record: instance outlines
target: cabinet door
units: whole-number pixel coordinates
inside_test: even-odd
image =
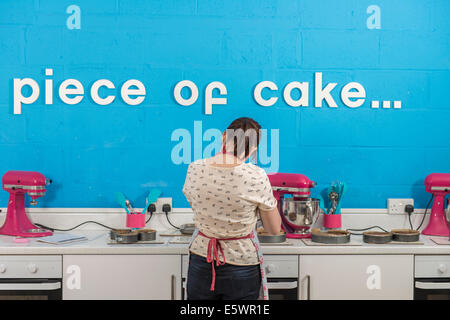
[[[181,255],[63,255],[63,299],[165,299],[181,299]]]
[[[302,255],[300,259],[300,299],[328,300],[335,299],[341,300],[384,299],[407,300],[413,299],[413,255]]]

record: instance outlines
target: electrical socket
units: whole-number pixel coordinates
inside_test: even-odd
[[[162,197],[158,198],[155,204],[156,208],[155,214],[156,213],[164,213],[162,209],[162,206],[165,204],[169,204],[172,209],[173,209],[172,204],[172,198],[170,197]]]
[[[410,198],[406,199],[388,199],[388,213],[391,214],[406,214],[405,210],[405,206],[408,205],[413,205],[414,207],[414,199]]]

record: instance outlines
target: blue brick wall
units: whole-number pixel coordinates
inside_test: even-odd
[[[174,143],[170,139],[173,130],[184,127],[193,133],[194,121],[202,121],[203,131],[209,128],[224,128],[237,116],[252,116],[266,128],[280,130],[280,171],[305,173],[318,182],[316,195],[333,180],[342,179],[350,185],[343,206],[349,208],[386,207],[386,199],[393,197],[414,197],[417,207],[424,207],[428,199],[423,184],[425,176],[432,172],[450,172],[450,149],[448,134],[450,114],[449,94],[450,76],[450,2],[445,0],[347,0],[343,1],[323,0],[245,0],[107,0],[2,0],[0,7],[0,174],[11,169],[41,171],[55,181],[39,205],[50,207],[115,207],[114,192],[120,190],[127,194],[135,206],[142,206],[147,190],[158,186],[166,196],[173,197],[175,207],[188,207],[181,191],[187,165],[174,165],[170,157]],[[128,79],[138,79],[145,84],[148,94],[140,106],[127,106],[118,95],[110,106],[98,106],[87,94],[93,82],[102,78],[112,80],[118,89]],[[23,105],[23,115],[13,115],[13,78],[34,78],[41,86],[41,95],[33,105]],[[289,81],[310,81],[309,108],[291,108],[282,99],[282,90]],[[339,108],[314,108],[314,72],[323,72],[324,83],[338,82],[332,94]],[[228,105],[214,107],[212,116],[204,115],[204,90],[210,81],[222,81],[228,88]],[[57,97],[57,88],[66,78],[76,78],[84,84],[86,95],[78,105],[66,105]],[[277,105],[267,108],[258,106],[252,98],[252,90],[257,83],[264,80],[274,81],[280,89]],[[178,80],[193,80],[201,92],[198,101],[190,107],[178,106],[173,97],[173,89]],[[355,110],[345,107],[339,97],[341,88],[351,80],[363,84],[367,98],[363,106]],[[50,106],[44,104],[44,68],[54,68],[54,102]],[[68,6],[74,4],[81,8],[81,30],[69,30],[66,25]],[[402,100],[402,110],[370,109],[370,100]],[[381,29],[368,29],[366,22],[370,15],[366,10],[372,4],[381,9]],[[0,206],[7,206],[8,193],[0,191]]]

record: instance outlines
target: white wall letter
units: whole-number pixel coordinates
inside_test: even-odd
[[[84,89],[82,85],[78,80],[74,79],[68,79],[64,81],[60,84],[59,91],[59,95],[61,99],[64,103],[73,105],[78,103],[83,99]],[[71,98],[67,97],[67,95],[76,95],[75,97]],[[75,88],[67,88],[70,86],[75,86]]]
[[[350,82],[343,87],[341,91],[341,98],[344,104],[349,107],[352,108],[360,107],[365,101],[365,90],[363,86],[359,83],[355,82]],[[350,98],[359,98],[355,100],[354,101],[350,100]],[[353,89],[356,89],[356,91],[349,91]]]
[[[212,95],[214,89],[219,89],[219,93],[222,95],[226,95],[227,91],[226,87],[223,83],[216,81],[209,83],[205,90],[205,114],[210,115],[212,114],[212,106],[213,104],[218,105],[226,105],[227,101],[227,98],[213,98]]]
[[[331,95],[331,92],[337,84],[338,83],[330,83],[325,86],[326,87],[322,89],[322,73],[320,72],[316,72],[315,75],[315,107],[322,107],[322,101],[324,98],[329,106],[330,107],[337,108],[337,105]]]
[[[193,82],[189,80],[184,80],[177,83],[174,89],[174,97],[177,102],[178,103],[183,106],[189,106],[193,104],[197,101],[198,97],[198,89],[194,82]],[[189,99],[185,99],[181,96],[181,92],[184,87],[188,87],[189,88],[191,92],[191,96]]]
[[[110,89],[114,89],[115,87],[113,83],[109,80],[105,79],[101,79],[96,81],[95,81],[91,88],[91,96],[94,101],[95,102],[100,105],[107,105],[113,102],[115,98],[115,96],[114,95],[110,95],[104,98],[99,97],[98,93],[99,87],[104,86]]]
[[[45,82],[45,104],[52,104],[53,102],[53,80],[51,79],[46,79]],[[45,75],[48,76],[53,76],[53,69],[51,69],[47,68],[46,70],[45,68]]]
[[[293,81],[293,82],[288,83],[285,88],[283,94],[285,102],[289,105],[293,107],[304,106],[308,106],[309,94],[309,83],[307,82],[303,82],[301,83],[297,81]],[[296,100],[292,100],[291,91],[294,89],[299,89],[301,94],[301,95],[300,99]]]
[[[18,79],[20,78],[14,78],[13,82],[14,110],[14,114],[21,114],[21,105],[22,103],[26,104],[30,104],[36,101],[39,96],[40,89],[36,81],[30,78]],[[25,85],[31,86],[32,92],[27,98],[22,95],[22,87]]]
[[[263,81],[259,83],[255,86],[254,93],[254,98],[255,100],[259,105],[267,107],[275,104],[278,98],[279,97],[272,97],[266,100],[262,98],[261,93],[264,88],[268,88],[274,91],[278,90],[278,88],[276,84],[270,81]]]
[[[123,84],[121,90],[121,96],[125,103],[129,104],[130,105],[137,105],[141,103],[142,103],[145,98],[146,92],[145,86],[139,80],[131,79],[130,79]],[[129,95],[135,95],[139,96],[135,98],[134,99],[129,97]],[[130,89],[131,86],[135,86],[139,88],[137,89]]]

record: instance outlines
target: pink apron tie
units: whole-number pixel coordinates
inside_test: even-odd
[[[203,236],[209,239],[207,253],[207,262],[212,264],[212,281],[210,290],[214,292],[215,286],[215,280],[216,276],[214,264],[214,259],[216,266],[224,265],[226,261],[224,253],[221,246],[220,241],[231,240],[236,240],[253,238],[253,232],[246,236],[234,238],[216,238],[207,236],[199,230],[199,235]],[[223,258],[223,263],[219,259],[219,251]]]

